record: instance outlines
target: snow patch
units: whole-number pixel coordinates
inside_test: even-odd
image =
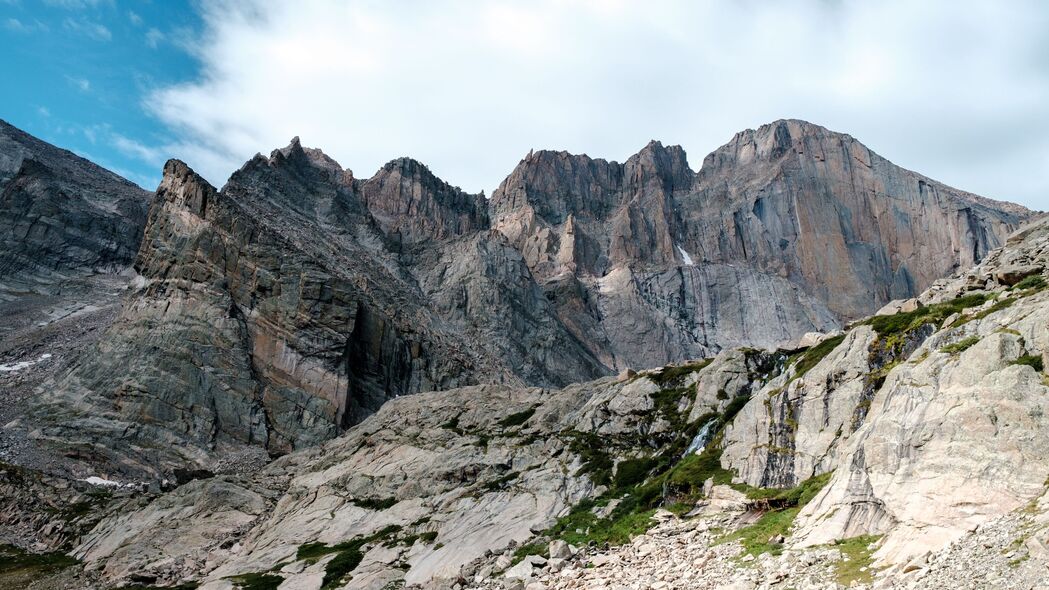
[[[50,359],[52,355],[48,353],[42,355],[36,360],[21,361],[19,362],[7,364],[0,364],[0,372],[13,372],[21,370],[43,361]]]
[[[132,488],[139,487],[134,483],[122,483],[112,480],[110,480],[96,476],[91,476],[81,480],[91,485],[110,488]]]
[[[676,245],[676,247],[683,260],[684,264],[691,266],[695,266],[694,262],[690,255],[679,245]]]

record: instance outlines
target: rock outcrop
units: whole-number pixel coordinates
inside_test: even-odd
[[[56,282],[88,273],[121,271],[131,264],[139,247],[150,197],[148,193],[132,183],[70,152],[54,147],[0,120],[0,297],[8,299],[28,291],[46,291]]]
[[[535,152],[526,157],[491,197],[491,221],[521,252],[544,289],[553,294],[565,323],[610,367],[649,366],[708,355],[735,345],[770,346],[796,339],[808,331],[827,331],[839,321],[864,317],[894,298],[913,297],[939,278],[973,265],[1031,214],[1025,208],[966,194],[894,165],[851,138],[802,121],[787,120],[744,131],[707,157],[698,173],[690,171],[683,150],[653,142],[623,164],[558,152]]]
[[[83,356],[55,386],[52,438],[105,440],[114,428],[135,438],[181,441],[206,449],[222,442],[256,444],[278,453],[328,440],[399,395],[485,382],[558,385],[608,372],[575,342],[553,312],[520,257],[499,234],[474,230],[484,219],[474,200],[437,181],[419,164],[399,161],[362,183],[317,150],[304,150],[297,141],[267,158],[258,155],[236,172],[220,192],[179,161],[168,162],[134,267],[140,275],[119,319],[93,350]],[[413,203],[422,203],[430,217],[418,222]],[[370,209],[397,213],[374,217]]]

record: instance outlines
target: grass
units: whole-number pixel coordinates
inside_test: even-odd
[[[1044,289],[1047,285],[1045,278],[1038,274],[1037,274],[1026,277],[1016,284],[1011,287],[1011,290],[1018,290],[1016,291],[1031,289]]]
[[[355,505],[367,509],[379,511],[385,510],[397,504],[398,500],[393,497],[381,498],[367,497],[365,498],[357,498],[350,501]]]
[[[799,359],[795,365],[795,372],[791,379],[793,380],[801,377],[816,365],[839,345],[845,340],[845,334],[841,334],[827,339],[801,353]]]
[[[1030,366],[1040,373],[1044,372],[1044,363],[1041,355],[1023,355],[1011,364]]]
[[[42,574],[54,572],[78,564],[77,560],[61,552],[45,553],[32,553],[11,545],[0,545],[0,574],[21,573],[27,573]]]
[[[534,414],[537,408],[533,407],[526,410],[509,415],[499,422],[499,426],[506,428],[516,427],[525,424]]]
[[[535,542],[518,546],[513,553],[512,565],[515,565],[528,556],[534,555],[538,555],[542,556],[548,553],[548,542]]]
[[[881,316],[874,316],[862,322],[861,325],[870,325],[881,337],[904,334],[920,326],[931,323],[940,326],[945,319],[953,314],[975,306],[981,305],[988,300],[989,296],[985,294],[973,294],[960,297],[950,301],[919,308],[913,311]]]
[[[704,359],[699,361],[680,365],[674,365],[665,367],[659,371],[648,375],[648,378],[662,388],[675,384],[679,382],[688,375],[699,371],[707,367],[714,359]]]
[[[329,554],[336,554],[326,565],[321,590],[327,590],[338,587],[346,581],[346,577],[358,566],[363,558],[362,548],[366,545],[396,538],[402,527],[395,525],[390,525],[370,535],[355,538],[335,545],[329,545],[317,542],[306,543],[299,547],[296,554],[296,560],[304,560],[308,563],[312,563]]]
[[[834,564],[836,578],[838,583],[847,587],[854,582],[865,584],[873,582],[873,571],[871,567],[871,545],[880,539],[881,535],[864,535],[836,541],[832,546],[841,552],[843,559]]]
[[[969,348],[979,342],[980,338],[977,336],[970,336],[952,344],[940,348],[940,352],[951,354],[959,353]]]
[[[802,507],[814,498],[830,479],[831,474],[827,473],[804,481],[794,488],[783,490],[751,490],[747,495],[753,498],[763,500],[770,505],[774,504],[780,507],[764,512],[755,522],[721,538],[719,542],[739,541],[743,547],[743,554],[749,554],[756,557],[764,553],[780,555],[783,545],[777,542],[777,537],[788,537],[795,518]]]
[[[249,573],[226,578],[231,581],[238,590],[276,590],[284,580],[284,577],[269,573]]]

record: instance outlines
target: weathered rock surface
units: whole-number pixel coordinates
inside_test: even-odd
[[[88,273],[121,271],[131,264],[139,247],[150,197],[149,193],[130,182],[82,158],[44,142],[0,120],[0,297],[8,299],[27,291],[49,291],[54,283]]]
[[[1044,219],[1023,230],[1004,250],[996,253],[985,264],[936,288],[938,292],[957,293],[1004,261],[1022,258],[1038,266],[1043,282],[1027,289],[995,290],[996,297],[950,321],[889,372],[872,402],[866,421],[846,446],[830,484],[800,516],[800,537],[806,544],[865,533],[888,533],[877,557],[888,563],[898,563],[941,548],[994,517],[1026,505],[1046,490],[1049,444],[1045,407],[1049,386],[1041,360],[1049,344],[1049,293],[1043,289],[1049,258],[1049,220]]]
[[[133,571],[160,580],[205,579],[204,588],[221,588],[225,577],[272,571],[292,585],[313,583],[316,567],[338,549],[321,550],[321,558],[308,558],[310,543],[332,548],[377,534],[382,538],[363,544],[363,556],[347,588],[378,588],[392,581],[427,584],[459,577],[462,566],[525,542],[580,502],[608,490],[613,463],[634,457],[654,455],[677,461],[699,423],[688,418],[694,407],[705,406],[704,416],[721,411],[744,389],[777,366],[772,354],[726,354],[710,363],[678,367],[625,380],[609,378],[560,390],[498,386],[480,386],[397,398],[335,441],[280,458],[254,477],[221,477],[188,485],[107,519],[85,538],[75,554],[109,580],[127,579]],[[265,511],[244,508],[245,498],[275,498]],[[231,489],[228,494],[207,494],[208,485]],[[593,464],[594,453],[608,457],[609,464]],[[708,398],[702,393],[716,389],[725,395]],[[204,530],[222,530],[204,541]],[[725,379],[729,375],[750,375],[749,379]],[[173,538],[198,540],[169,542]]]
[[[296,142],[268,158],[256,157],[235,174],[219,192],[178,161],[168,162],[135,267],[141,276],[116,325],[56,386],[61,429],[82,434],[103,427],[95,436],[103,440],[111,425],[99,422],[102,415],[122,430],[150,437],[183,439],[204,447],[223,441],[257,444],[278,452],[327,440],[398,395],[487,381],[564,383],[578,375],[597,376],[604,370],[582,350],[573,357],[561,322],[542,308],[545,303],[516,252],[484,234],[453,241],[447,261],[420,270],[421,281],[384,246],[385,239],[361,200],[353,177],[317,151],[308,152]],[[502,351],[477,337],[483,334],[505,344]],[[558,346],[558,363],[544,362],[554,346]]]
[[[806,332],[831,330],[837,321],[866,316],[892,299],[915,296],[938,278],[974,264],[1031,214],[1026,209],[964,193],[893,165],[850,137],[801,121],[787,120],[742,132],[706,158],[698,174],[689,170],[683,150],[653,142],[623,164],[560,152],[531,152],[494,193],[491,202],[491,221],[522,253],[536,277],[555,297],[567,325],[610,367],[649,366],[709,355],[723,348],[742,345],[769,346],[796,340]],[[648,346],[621,337],[640,328]],[[738,317],[762,319],[750,323]]]

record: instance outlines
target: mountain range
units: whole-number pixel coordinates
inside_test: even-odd
[[[1034,450],[1021,451],[1003,484],[990,474],[994,457],[1028,436],[1033,450],[1044,446],[1037,394],[1044,386],[1044,326],[1045,221],[1024,207],[966,193],[894,165],[851,137],[803,121],[783,120],[739,133],[692,170],[681,147],[652,142],[622,163],[553,151],[531,151],[489,197],[460,191],[411,158],[397,158],[366,179],[299,141],[247,161],[219,190],[178,159],[168,161],[155,194],[0,121],[0,338],[0,468],[0,532],[21,547],[63,549],[78,559],[84,586],[204,584],[201,588],[247,588],[263,577],[282,588],[387,587],[406,584],[494,584],[492,575],[523,563],[518,581],[557,575],[519,547],[541,543],[547,559],[618,560],[610,546],[563,549],[556,542],[624,541],[586,531],[648,522],[653,510],[685,504],[744,514],[701,522],[745,531],[746,519],[790,513],[799,549],[872,534],[882,564],[900,566],[1035,497],[1042,466]],[[920,498],[935,498],[937,513],[922,517]],[[967,484],[972,495],[942,491]],[[994,426],[989,439],[971,434]]]

